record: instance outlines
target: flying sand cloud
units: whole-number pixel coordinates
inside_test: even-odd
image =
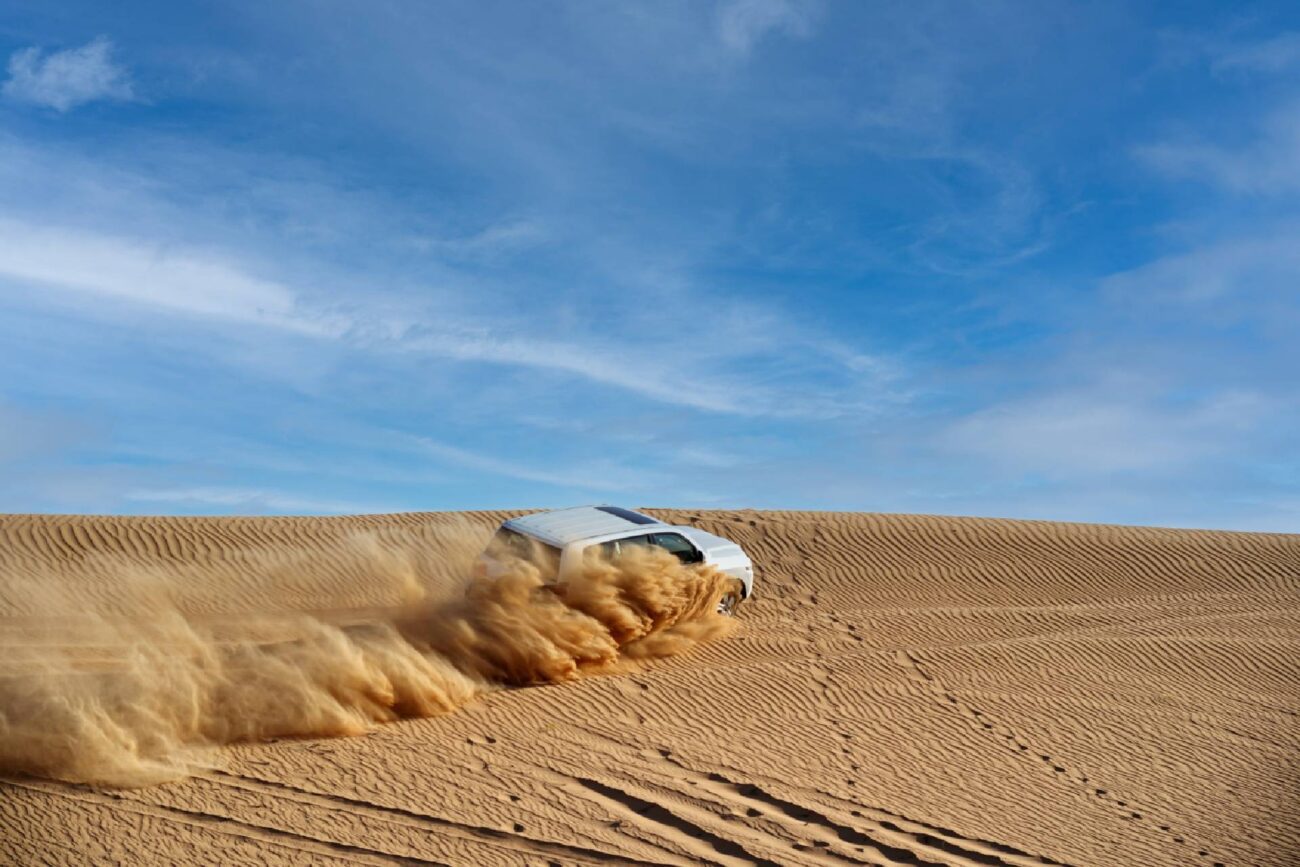
[[[55,626],[6,661],[0,684],[0,771],[119,786],[150,785],[177,779],[212,765],[219,745],[291,736],[320,737],[361,735],[378,723],[447,713],[500,686],[556,683],[619,670],[641,660],[673,655],[728,633],[734,622],[715,612],[726,576],[710,569],[687,568],[666,552],[648,550],[620,559],[618,565],[592,560],[557,593],[545,590],[539,570],[518,560],[502,577],[475,579],[450,594],[419,584],[406,564],[376,555],[373,579],[393,583],[409,602],[388,616],[344,626],[303,614],[241,615],[237,636],[228,634],[229,625],[182,610],[176,598],[203,592],[193,581],[136,572],[119,577],[123,598],[114,610],[100,609],[54,581],[9,579],[5,591]]]

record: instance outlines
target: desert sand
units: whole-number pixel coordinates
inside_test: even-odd
[[[869,514],[658,510],[657,515],[737,539],[757,562],[756,592],[730,627],[708,611],[708,581],[679,594],[665,583],[683,576],[652,569],[615,595],[641,594],[630,619],[595,582],[587,599],[535,612],[504,591],[457,599],[473,555],[506,513],[433,513],[331,518],[203,518],[0,516],[0,863],[502,863],[1110,865],[1288,865],[1300,856],[1300,536]]]

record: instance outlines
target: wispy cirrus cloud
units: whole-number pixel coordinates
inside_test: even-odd
[[[1161,400],[1159,394],[1110,383],[1099,387],[1037,395],[982,409],[954,423],[937,437],[939,447],[990,462],[1011,472],[1047,478],[1104,478],[1123,473],[1184,472],[1194,462],[1218,454],[1239,452],[1239,441],[1248,440],[1260,420],[1269,414],[1265,399],[1258,394],[1225,392],[1195,401]]]
[[[1262,39],[1228,43],[1214,42],[1209,50],[1211,58],[1211,68],[1216,72],[1235,72],[1275,74],[1300,64],[1300,32],[1286,31]]]
[[[1242,122],[1184,123],[1182,134],[1139,145],[1134,151],[1140,161],[1170,179],[1216,186],[1231,194],[1262,196],[1288,195],[1300,189],[1300,90],[1286,73],[1300,65],[1300,31],[1288,30],[1255,37],[1237,34],[1182,33],[1173,40],[1182,48],[1183,62],[1210,70],[1225,86],[1246,85],[1252,97],[1266,96]]]
[[[1168,253],[1136,268],[1107,277],[1101,284],[1102,291],[1116,301],[1185,305],[1183,311],[1209,308],[1224,322],[1261,315],[1275,316],[1282,312],[1274,302],[1293,302],[1300,279],[1300,224],[1281,223],[1244,237],[1218,237],[1187,250]]]
[[[134,99],[134,89],[127,69],[113,61],[113,43],[107,38],[101,36],[80,47],[45,53],[39,47],[33,46],[14,52],[8,62],[8,77],[3,86],[3,94],[14,100],[51,108],[64,113],[83,104],[101,100],[124,101]]]
[[[529,318],[452,313],[409,302],[403,310],[333,297],[327,306],[309,291],[257,275],[238,259],[185,247],[0,217],[0,278],[7,278],[9,295],[19,297],[28,292],[72,294],[100,304],[105,313],[116,313],[124,303],[154,314],[182,317],[199,326],[267,328],[371,351],[396,352],[551,372],[626,391],[659,402],[710,412],[748,416],[823,415],[834,410],[835,397],[801,393],[796,385],[782,387],[763,384],[741,372],[726,372],[718,367],[760,366],[772,380],[771,361],[795,339],[808,341],[811,353],[851,377],[876,379],[879,363],[834,341],[820,341],[813,335],[799,336],[770,315],[742,318],[733,343],[698,342],[669,331],[662,335],[636,327],[577,341],[548,336],[546,327]],[[714,313],[711,325],[715,339],[726,336],[727,318]]]
[[[812,29],[812,9],[805,0],[729,0],[719,8],[717,23],[719,37],[724,47],[733,52],[742,55],[748,54],[761,40],[771,34],[781,34],[798,38],[808,37]]]
[[[1300,99],[1273,109],[1262,121],[1251,139],[1244,143],[1227,144],[1200,137],[1188,137],[1142,145],[1135,150],[1138,158],[1150,167],[1171,178],[1216,185],[1234,193],[1270,196],[1293,194],[1300,189]],[[1212,134],[1208,129],[1202,135]]]
[[[418,449],[452,466],[502,477],[540,483],[564,489],[621,492],[647,488],[652,483],[645,472],[632,470],[609,461],[597,461],[584,466],[561,467],[529,464],[516,460],[497,457],[436,441],[427,437],[414,436],[407,438],[409,443]]]
[[[300,307],[295,293],[286,286],[258,278],[219,257],[131,239],[66,228],[34,225],[25,221],[0,217],[0,275],[19,282],[39,285],[46,290],[60,290],[103,298],[111,303],[131,303],[176,314],[262,325],[322,336],[337,336],[347,327],[344,321],[311,314]]]

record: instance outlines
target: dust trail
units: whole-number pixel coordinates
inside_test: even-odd
[[[15,645],[0,669],[0,773],[24,773],[78,782],[135,787],[174,780],[214,761],[213,746],[276,737],[357,735],[382,722],[449,712],[499,686],[564,681],[679,652],[728,632],[732,621],[715,613],[728,578],[710,569],[687,568],[655,548],[611,562],[592,560],[557,593],[531,564],[516,560],[501,577],[473,579],[451,597],[421,599],[366,622],[341,625],[308,615],[248,614],[233,626],[183,612],[171,583],[153,576],[121,591],[132,600],[129,614],[97,612],[54,588],[25,587],[28,598],[45,594],[38,608],[51,622],[29,646]]]

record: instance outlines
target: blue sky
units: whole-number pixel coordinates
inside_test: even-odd
[[[1300,11],[1293,4],[673,2],[631,3],[10,3],[0,22],[0,511],[163,513],[297,513],[555,506],[595,501],[640,505],[871,510],[1300,531]]]

